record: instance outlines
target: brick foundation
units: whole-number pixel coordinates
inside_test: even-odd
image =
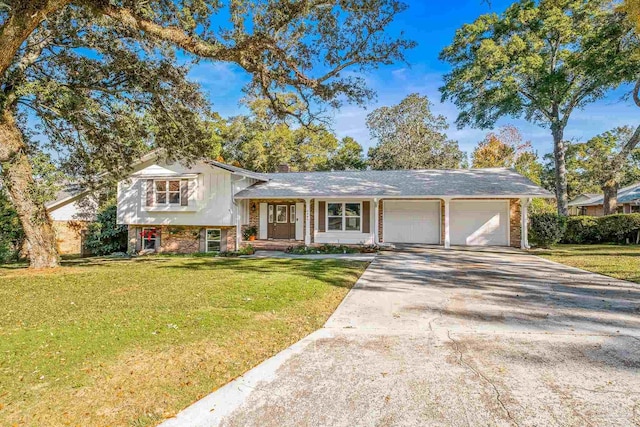
[[[141,238],[140,233],[143,228],[155,228],[160,230],[160,244],[159,253],[175,253],[186,254],[206,251],[206,238],[204,230],[213,228],[222,230],[227,239],[220,244],[223,251],[232,251],[236,250],[236,227],[230,226],[171,226],[129,225],[128,232],[128,253],[138,253],[141,249]]]

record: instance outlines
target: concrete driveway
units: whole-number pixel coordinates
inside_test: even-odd
[[[575,426],[640,426],[640,286],[555,264],[527,254],[429,249],[416,249],[403,252],[385,252],[378,256],[323,329],[185,411],[167,425],[284,426],[456,426],[460,425]]]

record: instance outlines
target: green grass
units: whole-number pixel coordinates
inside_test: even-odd
[[[222,385],[321,326],[335,309],[367,264],[333,260],[250,259],[149,257],[133,260],[74,260],[53,271],[36,272],[14,266],[0,269],[0,425],[130,425],[141,426],[154,424]]]
[[[537,254],[547,259],[571,266],[620,279],[627,280],[640,283],[640,246],[636,245],[615,245],[558,245],[549,250],[540,250],[536,251]]]

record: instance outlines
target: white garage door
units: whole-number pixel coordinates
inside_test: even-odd
[[[385,200],[383,204],[384,215],[383,220],[383,238],[385,242],[394,243],[416,243],[439,244],[440,240],[440,201],[391,201]]]
[[[509,201],[494,201],[476,200],[474,201],[451,201],[450,206],[450,236],[451,244],[456,245],[485,246],[508,246],[509,242]]]

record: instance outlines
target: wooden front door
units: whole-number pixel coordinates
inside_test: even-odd
[[[295,209],[295,204],[285,203],[277,203],[273,204],[268,204],[268,238],[273,239],[295,239],[295,218],[296,214]]]

